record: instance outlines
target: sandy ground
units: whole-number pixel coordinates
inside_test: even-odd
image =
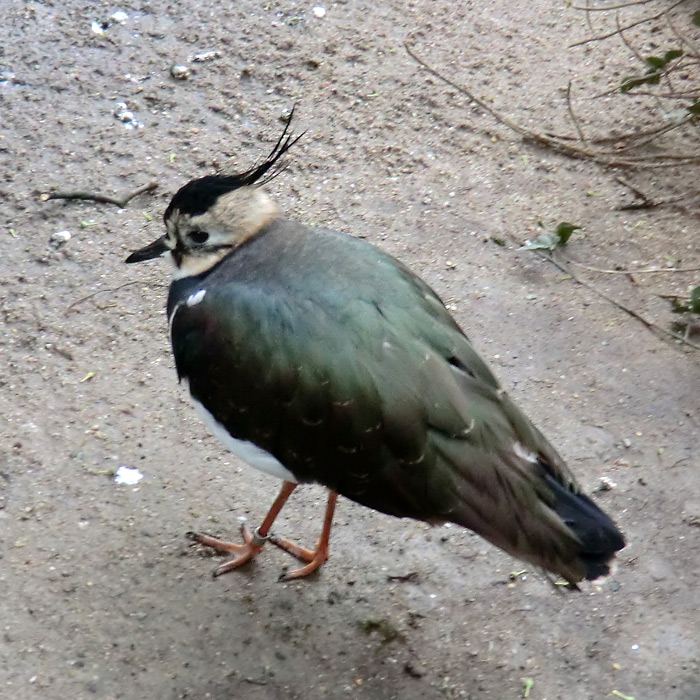
[[[700,399],[697,353],[659,337],[518,245],[565,219],[585,227],[570,242],[568,255],[598,267],[698,266],[697,219],[668,209],[623,213],[615,208],[631,196],[608,172],[531,146],[416,65],[402,46],[409,34],[422,56],[523,124],[570,131],[563,88],[575,76],[607,84],[601,67],[612,60],[623,75],[631,59],[618,45],[565,49],[588,32],[579,14],[557,2],[334,1],[319,18],[311,2],[85,2],[0,4],[0,294],[2,301],[0,360],[0,696],[15,700],[42,698],[249,698],[461,698],[505,700],[522,697],[531,678],[530,700],[599,700],[615,691],[640,700],[700,699],[698,406]],[[271,189],[289,216],[366,237],[408,263],[440,293],[509,390],[564,454],[590,493],[605,475],[617,486],[594,497],[617,519],[630,541],[611,580],[560,595],[535,571],[508,578],[526,568],[467,532],[398,521],[343,501],[339,507],[331,559],[313,579],[289,585],[276,581],[289,557],[273,548],[245,569],[215,580],[209,574],[217,559],[186,546],[190,528],[232,537],[240,515],[259,521],[277,490],[276,481],[237,463],[200,425],[175,377],[163,309],[169,272],[164,262],[125,266],[127,252],[161,235],[161,215],[174,189],[221,166],[247,167],[270,150],[284,115],[297,102],[296,128],[307,132]],[[602,288],[666,327],[670,315],[650,292],[688,286],[689,279],[588,275]],[[323,490],[311,486],[296,493],[275,529],[310,544],[320,528]],[[104,203],[40,201],[51,189],[85,189],[119,196],[152,181],[159,187],[121,209]],[[602,101],[580,105],[582,122],[615,122]],[[144,474],[137,486],[116,485],[113,471],[123,464]],[[188,80],[173,79],[172,65],[187,66]],[[128,15],[121,24],[108,18],[118,9]]]

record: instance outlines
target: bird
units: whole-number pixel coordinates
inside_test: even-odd
[[[196,410],[215,437],[244,462],[282,480],[282,488],[260,526],[254,532],[242,523],[242,543],[231,542],[204,533],[188,533],[193,543],[233,555],[212,572],[217,577],[257,557],[268,540],[301,561],[303,566],[280,577],[288,581],[310,575],[329,558],[331,525],[338,495],[390,516],[413,519],[435,525],[454,523],[474,531],[500,549],[576,587],[579,582],[605,576],[626,540],[613,520],[584,492],[558,452],[509,397],[436,293],[403,263],[362,238],[285,218],[265,186],[285,169],[283,157],[301,136],[292,137],[290,120],[265,161],[241,173],[208,175],[189,181],[176,192],[164,213],[165,235],[128,255],[127,264],[168,256],[174,267],[166,307],[178,380],[187,386]],[[314,548],[306,548],[271,532],[274,520],[297,486],[306,483],[322,484],[329,492],[320,538]]]

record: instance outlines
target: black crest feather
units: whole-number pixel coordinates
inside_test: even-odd
[[[290,133],[290,127],[294,113],[293,107],[283,131],[272,151],[262,163],[242,173],[229,175],[211,175],[193,180],[182,187],[173,197],[164,215],[166,222],[175,209],[193,216],[201,214],[208,210],[220,196],[238,188],[255,184],[263,185],[271,181],[284,170],[285,166],[280,163],[280,159],[304,134],[300,134],[295,137]]]

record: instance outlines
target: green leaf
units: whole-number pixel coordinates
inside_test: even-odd
[[[680,314],[690,312],[700,314],[700,285],[692,290],[691,289],[689,301],[688,303],[683,303],[676,298],[671,298],[672,309],[672,313]]]
[[[691,291],[690,296],[690,309],[693,313],[700,314],[700,286],[697,286]]]
[[[620,89],[622,93],[626,93],[634,88],[645,84],[654,85],[659,84],[660,79],[669,63],[683,55],[683,51],[679,49],[672,49],[664,53],[663,57],[651,55],[644,60],[648,67],[644,76],[630,76],[624,79],[621,84]]]
[[[697,26],[700,27],[700,9],[693,14],[692,19],[693,23]]]
[[[683,51],[678,49],[673,49],[666,52],[663,57],[654,56],[650,56],[645,59],[645,62],[655,70],[659,70],[665,68],[669,62],[683,56]]]
[[[692,114],[695,115],[700,115],[700,99],[698,99],[691,105],[685,108]]]
[[[663,68],[666,64],[666,59],[655,56],[651,56],[646,58],[646,63],[655,69],[659,69]]]
[[[556,228],[554,233],[548,232],[541,234],[535,241],[527,240],[520,250],[546,250],[553,251],[558,247],[566,245],[573,231],[582,227],[566,222],[561,222]]]
[[[567,222],[563,222],[558,225],[556,229],[556,233],[559,239],[559,244],[563,246],[567,243],[573,231],[580,229],[582,227]]]

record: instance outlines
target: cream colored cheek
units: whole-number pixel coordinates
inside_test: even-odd
[[[185,257],[179,267],[175,266],[173,272],[172,279],[178,279],[201,274],[213,266],[224,254],[212,254],[207,256],[197,257],[189,256]]]

